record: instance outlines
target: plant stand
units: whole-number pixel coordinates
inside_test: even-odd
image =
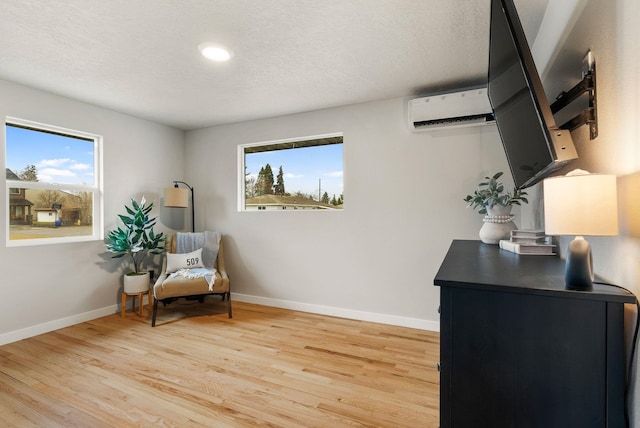
[[[140,292],[134,293],[129,294],[129,293],[122,292],[121,301],[121,315],[124,319],[126,308],[127,298],[132,296],[132,312],[136,313],[135,312],[136,306],[136,298],[140,299],[139,300],[139,316],[143,316],[143,295],[148,293],[148,305],[151,309],[152,297],[152,290],[150,287],[147,291]]]

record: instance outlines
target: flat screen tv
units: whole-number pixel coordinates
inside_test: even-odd
[[[496,122],[516,188],[524,188],[533,185],[574,159],[578,157],[569,131],[557,127],[531,53],[518,15],[513,0],[491,0],[490,40],[488,80],[488,94],[494,113]]]

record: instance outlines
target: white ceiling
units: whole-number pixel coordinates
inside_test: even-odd
[[[486,83],[488,49],[489,0],[58,0],[0,0],[0,78],[169,125],[185,130],[376,100],[414,95]],[[548,0],[515,0],[531,44],[541,22]],[[207,61],[198,53],[197,44],[210,41],[224,44],[234,51],[231,62],[218,64]]]

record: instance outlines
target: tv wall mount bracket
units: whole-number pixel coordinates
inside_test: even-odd
[[[555,114],[583,95],[584,93],[588,93],[588,106],[580,113],[560,126],[561,129],[566,129],[571,131],[585,124],[589,126],[590,140],[594,139],[598,136],[597,113],[596,78],[596,68],[595,61],[590,51],[589,51],[583,60],[582,69],[582,80],[567,92],[561,92],[550,107],[553,114]]]

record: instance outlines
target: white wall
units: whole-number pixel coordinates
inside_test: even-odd
[[[618,237],[588,238],[592,245],[595,272],[610,282],[623,286],[640,296],[640,58],[640,2],[633,0],[598,1],[590,0],[584,8],[551,69],[545,82],[548,96],[552,99],[562,90],[567,90],[580,79],[580,68],[582,57],[591,49],[596,61],[597,73],[597,97],[599,136],[594,140],[589,140],[587,127],[583,126],[572,133],[580,158],[567,169],[580,168],[596,173],[614,174],[618,176],[618,197],[620,230]],[[638,362],[637,357],[633,364],[634,374],[630,407],[632,414],[632,426],[640,427],[640,391],[637,378]],[[626,336],[630,345],[636,314],[635,307],[629,306],[626,312]],[[526,218],[531,214],[531,223],[541,225],[540,212],[534,214],[530,212],[532,206],[539,206],[539,200],[522,211]],[[563,255],[569,240],[563,238],[561,242]],[[542,189],[536,189],[542,197]]]
[[[9,248],[0,244],[0,256],[2,271],[0,309],[0,344],[115,312],[121,286],[124,265],[121,260],[111,260],[102,241]],[[0,118],[11,116],[96,134],[104,136],[104,218],[106,231],[114,227],[118,213],[124,212],[123,205],[133,197],[138,198],[143,195],[149,200],[159,201],[162,189],[171,184],[171,180],[183,178],[183,162],[184,133],[175,129],[4,81],[0,81]],[[0,157],[4,163],[4,131],[0,139]],[[5,227],[0,227],[0,242],[6,242]],[[0,198],[5,201],[6,189],[4,183],[0,188]],[[6,211],[2,218],[6,221]]]
[[[226,235],[225,252],[235,298],[279,306],[430,329],[438,329],[439,289],[433,286],[433,278],[453,238],[478,239],[482,216],[467,208],[463,199],[486,174],[509,170],[495,126],[416,134],[409,133],[406,123],[406,99],[394,99],[264,120],[241,123],[193,131],[186,134],[186,179],[196,190],[196,228],[219,230]],[[296,211],[274,212],[237,212],[238,145],[335,132],[344,132],[344,181],[345,209],[341,212]]]
[[[160,215],[162,229],[188,227],[188,222],[182,224],[169,209],[160,210],[162,189],[174,179],[183,179],[195,187],[197,229],[217,229],[226,234],[228,261],[236,299],[356,318],[438,330],[439,290],[431,284],[452,239],[476,239],[482,216],[467,208],[462,200],[485,175],[508,169],[495,127],[411,134],[405,125],[407,99],[396,99],[193,131],[185,136],[182,131],[5,81],[0,81],[0,114],[94,133],[104,136],[105,231],[112,229],[129,198],[143,196],[156,202],[155,213]],[[120,261],[111,259],[102,242],[92,242],[0,249],[4,270],[4,289],[11,298],[0,300],[0,344],[115,312],[120,295],[121,277],[127,266]],[[328,133],[344,132],[345,194],[347,207],[341,212],[238,213],[237,208],[237,148],[239,144]]]

